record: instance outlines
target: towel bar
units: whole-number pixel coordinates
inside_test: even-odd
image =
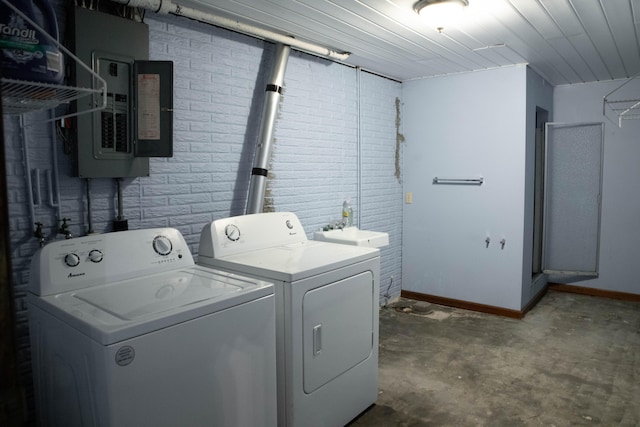
[[[479,185],[483,184],[484,180],[482,177],[478,178],[469,178],[465,179],[457,178],[445,178],[433,177],[433,184],[443,184],[466,185]]]

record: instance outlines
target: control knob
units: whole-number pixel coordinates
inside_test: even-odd
[[[240,239],[240,230],[236,225],[232,224],[228,224],[225,228],[225,234],[228,239],[232,241],[236,241]]]
[[[97,263],[101,262],[103,258],[103,253],[99,250],[95,249],[90,251],[88,256],[90,261],[96,263]]]
[[[70,253],[66,255],[65,254],[64,260],[65,264],[70,267],[75,267],[79,265],[80,263],[80,259],[78,255],[74,253]]]
[[[169,238],[161,235],[154,238],[153,243],[153,247],[156,252],[160,255],[165,256],[170,254],[172,250],[172,244]]]

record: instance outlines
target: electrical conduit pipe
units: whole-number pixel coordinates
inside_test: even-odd
[[[174,3],[170,0],[113,0],[114,2],[137,8],[143,8],[159,14],[171,14],[185,17],[224,28],[258,38],[276,43],[281,43],[289,46],[297,50],[332,59],[341,61],[347,59],[351,54],[347,52],[339,52],[311,43],[295,39],[291,37],[243,23],[236,20],[224,17]]]

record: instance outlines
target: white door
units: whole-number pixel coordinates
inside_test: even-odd
[[[373,351],[374,318],[373,311],[374,280],[370,270],[309,291],[303,297],[303,339],[304,389],[305,393],[311,393],[370,357]]]
[[[586,279],[598,277],[601,201],[603,138],[603,123],[572,124],[546,123],[546,151],[545,166],[543,266],[544,273],[553,275],[582,276]]]

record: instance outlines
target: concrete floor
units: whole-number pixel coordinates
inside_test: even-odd
[[[640,304],[558,292],[550,292],[521,320],[513,319],[407,300],[382,309],[380,315],[379,398],[375,405],[353,422],[351,426],[591,426],[640,426]]]

